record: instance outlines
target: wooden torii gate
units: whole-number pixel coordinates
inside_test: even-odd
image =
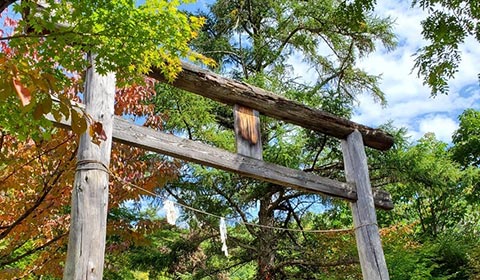
[[[114,117],[113,111],[115,88],[115,75],[112,73],[102,76],[96,73],[94,57],[90,57],[93,66],[87,72],[87,82],[85,96],[85,110],[94,120],[102,123],[108,139],[99,145],[93,144],[88,133],[81,135],[75,181],[72,196],[72,209],[70,233],[64,279],[102,279],[103,270],[108,194],[108,167],[110,159],[111,140],[171,156],[300,190],[319,193],[348,200],[351,204],[356,239],[363,278],[368,280],[389,279],[376,219],[375,207],[388,210],[394,207],[389,193],[380,190],[372,191],[370,181],[364,145],[381,150],[388,150],[393,144],[393,137],[380,130],[367,127],[284,98],[254,86],[223,77],[189,64],[183,64],[183,70],[172,84],[174,86],[235,107],[237,154],[232,153],[201,143],[185,139],[134,124],[119,117]],[[262,161],[259,131],[259,112],[263,114],[341,139],[346,177],[346,182],[340,182],[305,172]],[[237,120],[247,114],[254,122],[246,125],[254,128],[249,138],[242,134],[242,124]],[[159,69],[152,69],[149,76],[165,83],[163,75]],[[55,124],[68,128],[71,121],[65,120]]]

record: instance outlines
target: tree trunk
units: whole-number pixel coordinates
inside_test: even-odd
[[[258,237],[258,268],[257,279],[262,280],[271,280],[275,279],[274,267],[275,263],[275,233],[273,229],[267,228],[261,228],[260,234]],[[260,199],[259,220],[259,224],[264,226],[274,227],[274,211],[272,210],[271,199],[271,192],[267,192],[265,196]]]
[[[258,111],[238,105],[234,105],[234,125],[235,129],[237,153],[246,156],[258,159],[263,159],[260,126],[260,120]],[[260,234],[257,238],[258,242],[257,252],[258,264],[258,268],[257,279],[266,279],[270,280],[274,279],[274,262],[275,258],[274,243],[274,233],[272,229],[266,228],[262,228]],[[274,226],[274,214],[271,203],[272,192],[268,189],[260,200],[259,219],[259,224],[265,226]],[[271,187],[268,183],[267,188]]]
[[[71,220],[67,257],[63,279],[80,279],[85,280],[102,279],[103,274],[108,198],[109,175],[108,170],[111,152],[115,86],[115,74],[111,73],[101,76],[95,70],[95,55],[88,55],[92,66],[87,71],[85,98],[86,112],[95,120],[102,123],[107,139],[98,145],[93,142],[88,132],[81,135],[79,144],[77,168],[72,195]]]

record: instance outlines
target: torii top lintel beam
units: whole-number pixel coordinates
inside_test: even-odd
[[[182,70],[172,85],[178,88],[192,92],[219,102],[231,105],[236,104],[251,108],[260,112],[265,115],[323,133],[340,139],[344,139],[356,129],[362,134],[365,145],[378,150],[388,150],[393,145],[394,141],[392,136],[379,129],[374,129],[334,115],[318,109],[312,108],[298,102],[290,100],[270,92],[246,83],[227,78],[207,70],[202,69],[194,65],[186,63],[182,63]],[[162,82],[166,82],[161,70],[153,68],[149,74],[149,76]]]

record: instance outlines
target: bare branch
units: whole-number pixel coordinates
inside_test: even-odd
[[[248,223],[248,220],[244,212],[236,202],[229,196],[223,191],[214,184],[213,187],[213,188],[216,192],[224,197],[235,210],[240,216],[245,225],[246,229],[248,230],[250,234],[255,235],[255,231],[249,225],[245,224]]]

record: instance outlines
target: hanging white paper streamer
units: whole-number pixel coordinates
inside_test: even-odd
[[[173,202],[169,200],[166,200],[164,204],[164,208],[166,212],[167,222],[172,225],[175,225],[176,221],[178,217],[178,213]]]
[[[225,221],[226,220],[222,217],[220,220],[220,236],[222,244],[222,249],[221,249],[225,254],[226,257],[228,257],[228,249],[226,244],[227,234],[227,229]]]

